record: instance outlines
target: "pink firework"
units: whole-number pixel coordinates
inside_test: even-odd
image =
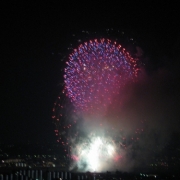
[[[107,106],[111,105],[114,96],[118,95],[125,82],[136,77],[138,72],[137,64],[136,60],[131,57],[127,51],[115,42],[110,42],[112,41],[108,39],[104,39],[98,40],[96,39],[80,45],[69,57],[69,60],[65,69],[65,76],[64,74],[65,82],[65,88],[67,95],[71,100],[75,106],[75,108],[79,111],[87,113],[96,113],[100,114],[105,113]]]

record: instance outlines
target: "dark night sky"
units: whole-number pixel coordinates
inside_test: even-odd
[[[178,4],[173,4],[167,1],[159,1],[158,5],[155,1],[140,1],[144,3],[138,3],[135,1],[123,1],[118,3],[99,1],[93,3],[84,1],[84,4],[59,1],[59,4],[30,3],[7,3],[0,6],[3,10],[1,25],[1,42],[2,46],[1,61],[1,99],[0,128],[0,142],[48,141],[55,141],[53,130],[54,126],[51,119],[53,103],[58,95],[59,88],[58,84],[62,79],[60,70],[62,66],[60,53],[67,55],[66,50],[74,32],[80,32],[84,29],[97,31],[101,29],[112,28],[124,29],[134,33],[142,48],[152,60],[148,63],[151,70],[163,66],[167,66],[179,59],[180,23],[178,15]]]

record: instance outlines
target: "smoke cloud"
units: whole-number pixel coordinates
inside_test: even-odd
[[[135,137],[135,131],[138,129],[143,130],[139,137],[138,141],[130,143],[127,147],[127,149],[123,151],[124,160],[120,163],[119,170],[131,171],[137,168],[148,167],[150,163],[153,163],[155,157],[161,156],[161,153],[167,153],[169,147],[177,141],[173,140],[179,138],[180,113],[179,111],[180,103],[180,86],[178,76],[174,76],[174,73],[166,68],[161,68],[154,72],[150,75],[146,75],[144,71],[139,81],[132,83],[127,83],[123,90],[118,97],[115,97],[114,103],[117,105],[109,107],[109,116],[108,121],[109,125],[114,126],[118,129],[123,129],[125,137]],[[178,148],[175,144],[172,148]]]

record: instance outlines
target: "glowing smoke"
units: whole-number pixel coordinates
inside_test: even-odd
[[[74,114],[65,124],[64,129],[72,127],[73,129],[72,134],[73,138],[69,138],[66,142],[71,145],[71,155],[74,160],[71,169],[76,168],[80,171],[99,171],[114,170],[131,171],[137,168],[148,167],[155,155],[161,152],[168,144],[172,134],[174,131],[178,130],[179,118],[178,108],[179,106],[179,83],[177,77],[172,76],[170,72],[166,69],[160,69],[148,76],[145,72],[141,72],[141,77],[136,81],[129,80],[123,81],[123,86],[111,96],[110,101],[108,100],[106,106],[106,113],[100,116],[96,113],[92,113],[94,109],[98,113],[97,108],[102,106],[102,103],[107,101],[101,101],[102,94],[103,90],[98,93],[94,91],[92,100],[88,94],[86,99],[78,88],[74,95],[73,85],[87,89],[90,81],[83,80],[86,85],[82,86],[73,83],[74,79],[71,80],[69,85],[70,98],[77,97],[71,101],[75,102],[76,109]],[[90,113],[78,113],[78,106],[81,110],[85,107],[84,112],[92,112]],[[73,123],[77,120],[78,128],[76,129]],[[108,89],[108,96],[111,94],[108,86],[105,87]],[[68,133],[64,130],[65,134],[64,138]],[[93,81],[96,85],[97,81]],[[104,71],[109,73],[111,71]],[[88,108],[90,104],[90,111]],[[137,54],[143,54],[142,52]],[[71,78],[71,75],[67,77]],[[81,81],[77,83],[83,83]]]

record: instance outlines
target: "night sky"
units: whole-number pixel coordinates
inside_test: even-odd
[[[179,9],[177,4],[166,1],[159,1],[158,5],[155,1],[140,1],[144,3],[133,1],[121,1],[106,3],[102,0],[95,3],[85,1],[81,4],[77,2],[67,2],[59,1],[59,4],[51,3],[46,4],[38,2],[32,3],[7,3],[2,5],[3,13],[1,16],[1,45],[1,90],[0,133],[0,142],[6,142],[10,143],[19,142],[55,142],[54,127],[51,120],[53,103],[58,95],[63,78],[61,70],[63,68],[62,57],[68,55],[67,49],[70,43],[76,39],[73,34],[77,35],[77,41],[82,35],[82,30],[93,31],[102,31],[107,28],[119,29],[121,31],[127,32],[127,36],[133,36],[138,42],[146,57],[145,65],[148,73],[152,74],[159,69],[167,70],[172,74],[174,81],[167,80],[164,85],[165,88],[169,87],[174,88],[172,91],[165,91],[163,97],[166,98],[165,94],[169,95],[168,92],[178,92],[179,88],[178,82],[179,76],[179,70],[180,47],[179,43],[180,39],[180,20],[178,16]],[[179,103],[175,103],[173,109],[173,114],[180,118],[178,111]],[[175,98],[178,102],[179,94],[177,93]]]

